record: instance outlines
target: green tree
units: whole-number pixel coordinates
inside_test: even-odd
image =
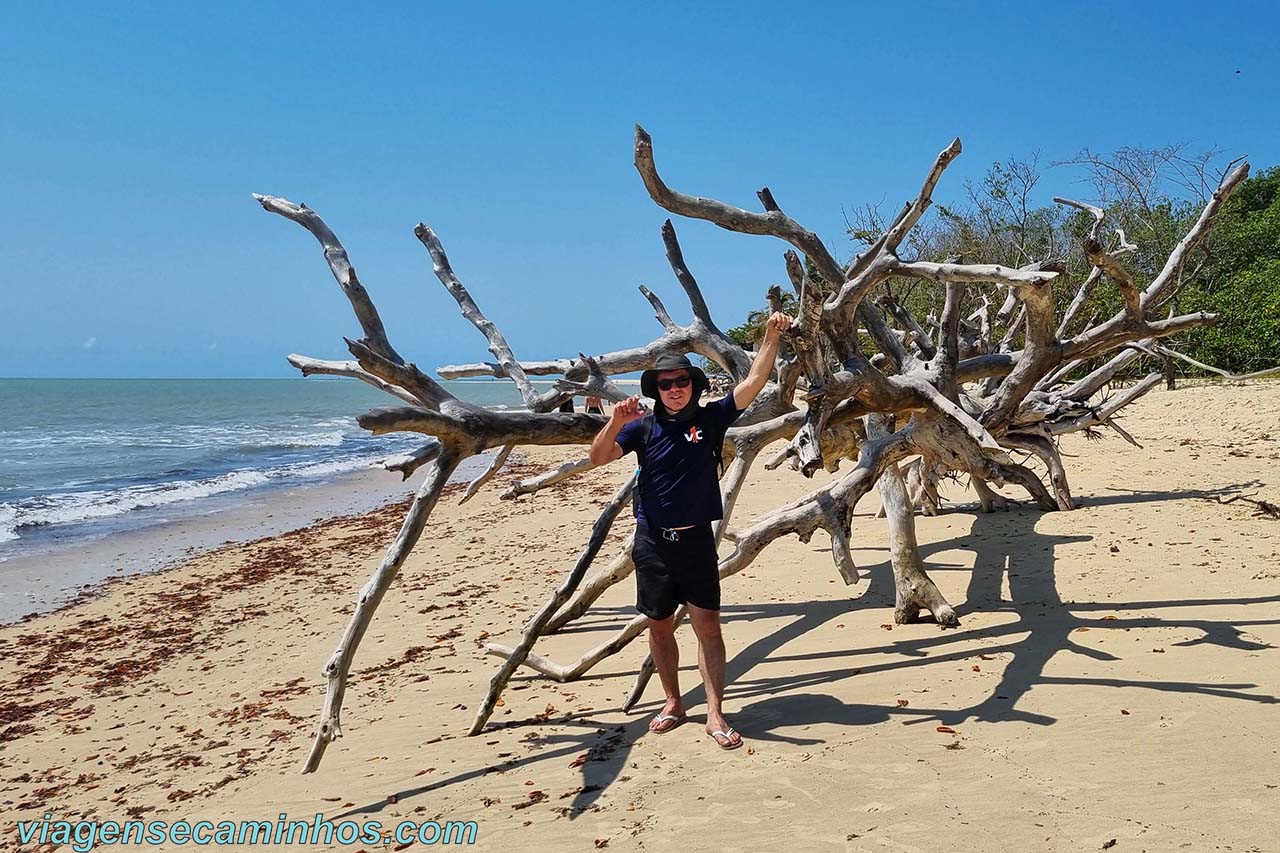
[[[1154,317],[1204,310],[1220,314],[1220,324],[1165,342],[1196,359],[1240,374],[1280,365],[1280,166],[1246,180],[1222,208],[1206,245],[1197,248],[1184,266],[1184,286],[1151,312]],[[1068,271],[1055,288],[1060,316],[1091,269],[1081,250],[1081,239],[1094,225],[1088,212],[1034,201],[1041,176],[1034,158],[994,163],[980,181],[968,183],[959,202],[934,204],[933,213],[911,231],[901,253],[908,259],[996,263],[1015,266],[1055,257],[1067,259]],[[1140,287],[1146,288],[1199,215],[1218,178],[1211,167],[1216,153],[1188,154],[1182,145],[1159,148],[1123,148],[1105,155],[1086,150],[1061,166],[1074,168],[1090,187],[1080,198],[1100,205],[1105,210],[1104,231],[1112,246],[1118,244],[1117,229],[1138,249],[1118,257]],[[941,288],[918,279],[890,278],[880,290],[905,307],[921,325],[941,308]],[[1067,334],[1077,333],[1089,318],[1105,319],[1121,309],[1123,302],[1114,284],[1104,277],[1092,291]],[[870,245],[889,225],[877,207],[856,208],[846,226],[855,243]],[[996,318],[1004,294],[974,286],[966,291],[966,315],[988,297],[994,340],[1000,341],[1017,312]],[[755,347],[767,310],[762,307],[726,333],[745,348]],[[785,293],[786,310],[794,312],[795,296]],[[1133,374],[1149,371],[1149,364],[1134,364]]]
[[[1194,339],[1197,346],[1192,354],[1201,361],[1241,374],[1280,365],[1280,167],[1274,167],[1248,179],[1224,205],[1216,223],[1205,272],[1182,303],[1187,309],[1212,311],[1221,315],[1219,325],[1198,331]]]

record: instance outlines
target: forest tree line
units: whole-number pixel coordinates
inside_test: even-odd
[[[1169,303],[1157,307],[1151,318],[1208,310],[1221,316],[1217,325],[1195,330],[1163,343],[1196,360],[1239,375],[1280,365],[1280,166],[1250,176],[1223,207],[1209,237],[1186,267],[1185,285]],[[968,182],[958,203],[934,205],[933,214],[912,231],[900,254],[915,260],[993,263],[1014,267],[1052,258],[1066,259],[1069,272],[1054,289],[1060,316],[1091,269],[1080,245],[1094,223],[1090,213],[1062,204],[1040,202],[1044,172],[1036,157],[994,163],[980,180]],[[1182,145],[1160,148],[1124,148],[1105,155],[1086,150],[1059,166],[1072,167],[1076,179],[1059,187],[1061,169],[1053,170],[1054,190],[1104,209],[1104,245],[1114,251],[1122,238],[1137,248],[1118,256],[1141,290],[1152,280],[1200,212],[1227,167],[1213,151],[1189,155]],[[917,279],[889,279],[875,298],[885,309],[903,305],[921,326],[940,311],[942,287]],[[1123,306],[1120,294],[1108,277],[1102,277],[1088,294],[1064,338],[1089,325],[1090,318],[1109,317]],[[879,207],[868,206],[846,213],[847,232],[858,252],[884,232],[890,217]],[[1016,320],[1016,311],[998,316],[1004,294],[972,287],[968,297],[975,311],[987,300],[993,340],[1002,340]],[[752,345],[767,309],[763,307],[727,333],[741,344]],[[1166,358],[1166,373],[1202,373],[1187,364]],[[785,307],[795,304],[788,287],[773,291]],[[1015,327],[1010,342],[1016,349],[1020,333]],[[1134,365],[1135,374],[1151,368]]]

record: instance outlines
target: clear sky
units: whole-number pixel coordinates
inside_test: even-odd
[[[1276,6],[1167,0],[1157,3],[888,4],[747,2],[692,4],[264,3],[8,4],[0,37],[0,376],[289,376],[286,353],[345,358],[341,336],[360,332],[311,235],[256,206],[249,193],[264,192],[311,204],[339,234],[381,311],[395,347],[423,366],[488,358],[483,338],[461,318],[411,231],[420,220],[436,228],[462,281],[523,359],[545,358],[642,344],[660,332],[636,286],[648,283],[682,323],[690,312],[664,258],[659,229],[666,214],[649,200],[631,164],[634,122],[653,133],[658,164],[671,186],[758,210],[755,189],[768,184],[783,207],[847,256],[842,213],[868,201],[896,206],[913,194],[936,153],[958,134],[966,147],[935,196],[944,202],[996,160],[1038,152],[1045,163],[1080,150],[1182,142],[1250,156],[1256,169],[1280,163]],[[722,327],[734,326],[784,274],[778,240],[729,234],[705,223],[676,220],[685,255]],[[1062,168],[1041,181],[1045,195],[1084,192]]]

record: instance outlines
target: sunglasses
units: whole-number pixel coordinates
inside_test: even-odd
[[[685,376],[683,377],[668,379],[661,379],[657,381],[657,387],[662,391],[667,391],[673,388],[687,388],[692,382],[691,377]]]

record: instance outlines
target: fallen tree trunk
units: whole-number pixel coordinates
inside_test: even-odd
[[[955,613],[925,572],[915,535],[913,511],[940,512],[938,481],[966,474],[984,512],[1005,509],[1009,501],[994,489],[1017,484],[1046,512],[1075,506],[1056,436],[1105,425],[1134,441],[1116,422],[1116,414],[1159,382],[1159,373],[1101,401],[1093,399],[1141,357],[1178,358],[1214,373],[1214,369],[1158,343],[1165,338],[1218,321],[1204,312],[1151,320],[1154,311],[1176,303],[1184,268],[1202,246],[1220,206],[1249,174],[1244,162],[1225,175],[1198,218],[1144,290],[1117,259],[1134,248],[1123,235],[1108,249],[1101,235],[1103,212],[1088,203],[1060,200],[1095,217],[1079,251],[1092,268],[1061,317],[1055,314],[1054,289],[1067,277],[1062,259],[1046,258],[1019,266],[901,257],[904,240],[933,204],[933,192],[962,147],[958,138],[939,153],[917,191],[863,254],[840,264],[817,234],[786,214],[768,188],[758,191],[762,213],[674,190],[661,178],[648,132],[635,128],[634,164],[652,200],[672,214],[701,219],[733,232],[774,237],[789,245],[781,260],[799,300],[799,315],[772,381],[726,437],[725,519],[715,532],[734,546],[718,563],[721,579],[733,578],[780,537],[828,533],[836,570],[847,584],[859,577],[850,552],[853,509],[876,486],[885,510],[896,594],[894,620],[906,623],[927,610],[941,626],[959,624]],[[716,363],[734,383],[746,377],[752,357],[717,326],[668,219],[660,231],[667,259],[694,316],[680,326],[654,292],[640,287],[663,332],[648,343],[599,355],[521,362],[498,327],[484,315],[453,267],[437,234],[423,223],[414,230],[439,280],[484,339],[495,361],[437,368],[441,377],[496,376],[513,381],[528,412],[496,412],[461,400],[393,348],[379,314],[338,237],[313,210],[285,199],[255,195],[262,207],[296,223],[313,234],[363,333],[345,344],[354,361],[288,357],[303,374],[354,378],[386,392],[397,404],[359,416],[360,425],[374,434],[411,431],[425,436],[421,449],[383,463],[405,477],[429,467],[399,532],[357,598],[349,623],[323,672],[328,688],[304,773],[314,771],[337,736],[348,673],[375,611],[421,535],[451,476],[463,458],[495,449],[498,453],[460,498],[469,501],[494,477],[509,454],[522,445],[588,445],[605,422],[600,416],[554,412],[563,401],[584,393],[617,401],[627,396],[608,377],[652,367],[661,354],[694,352]],[[492,644],[487,651],[504,657],[469,731],[481,731],[513,673],[522,665],[562,681],[579,678],[645,630],[640,616],[569,664],[558,664],[532,651],[538,637],[562,628],[587,612],[601,593],[631,573],[630,539],[599,573],[583,581],[632,489],[629,482],[606,505],[563,583],[529,620],[516,647]],[[781,439],[787,445],[765,462],[770,470],[785,462],[804,476],[854,462],[844,475],[731,531],[728,524],[754,461],[767,445]],[[892,279],[942,285],[945,296],[933,335],[883,288]],[[1082,306],[1103,277],[1115,283],[1124,304],[1102,323],[1079,323]],[[510,486],[502,497],[517,498],[589,470],[589,462],[574,461]],[[1008,449],[1030,453],[1044,465],[1048,482],[1008,456]],[[997,344],[989,310],[991,290],[1005,299],[995,318],[1006,328]],[[640,697],[653,668],[646,661],[626,703]],[[553,388],[538,393],[530,376],[560,376]],[[980,305],[963,318],[971,289]],[[807,388],[798,408],[795,397],[802,380]]]

